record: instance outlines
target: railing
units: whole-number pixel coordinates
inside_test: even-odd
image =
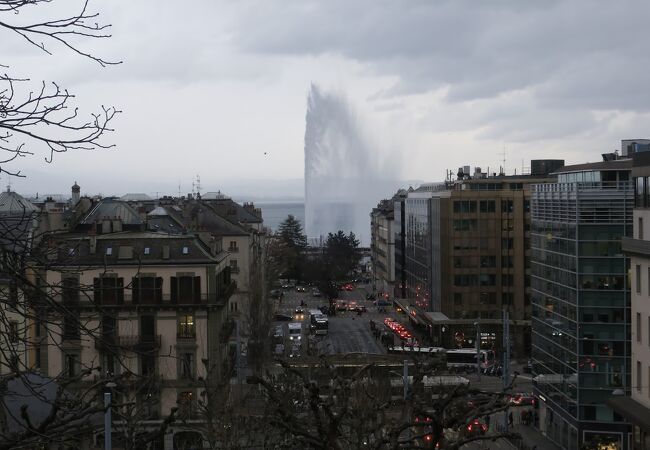
[[[234,292],[238,284],[234,281],[230,281],[232,282],[228,285],[222,288],[221,290],[217,292],[217,300],[223,302],[228,300]]]
[[[234,266],[230,266],[230,270],[231,274],[238,274],[240,272],[240,268],[238,266],[232,267]]]
[[[161,335],[145,335],[141,336],[137,335],[121,336],[104,335],[95,339],[95,348],[99,350],[110,350],[114,351],[118,349],[153,350],[161,347]]]

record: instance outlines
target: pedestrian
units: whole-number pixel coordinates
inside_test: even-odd
[[[512,426],[513,424],[513,416],[512,412],[509,412],[508,418],[508,422],[509,426]]]

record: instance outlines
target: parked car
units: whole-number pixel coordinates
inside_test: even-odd
[[[289,356],[291,358],[300,356],[300,345],[296,343],[294,343],[291,348],[291,350]]]
[[[367,312],[367,309],[365,305],[357,305],[355,311],[365,313],[363,312]]]
[[[284,353],[284,345],[282,344],[276,344],[274,351],[274,354],[277,356],[282,356]]]
[[[296,286],[295,290],[298,292],[305,292],[306,290],[307,289],[303,286],[300,285]]]
[[[336,302],[336,310],[341,311],[346,311],[347,309],[347,302],[340,300]]]
[[[480,436],[485,434],[488,430],[488,425],[482,422],[478,419],[474,419],[466,427],[468,435],[476,436],[476,435]]]

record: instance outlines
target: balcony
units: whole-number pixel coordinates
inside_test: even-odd
[[[228,247],[227,251],[230,253],[238,253],[239,251],[239,247]]]
[[[158,350],[161,346],[161,335],[139,336],[135,335],[127,336],[115,336],[105,335],[95,339],[95,347],[97,350],[110,351],[115,351],[119,349],[128,350],[145,351]]]
[[[240,268],[237,266],[230,266],[230,270],[231,274],[238,274],[240,272]]]
[[[216,302],[223,304],[227,302],[237,288],[237,284],[235,281],[231,281],[231,283],[225,286],[223,286],[217,291],[217,295]]]

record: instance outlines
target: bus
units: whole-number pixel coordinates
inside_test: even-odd
[[[310,320],[310,329],[314,334],[319,335],[328,335],[328,317],[321,312],[320,310],[316,309],[309,310]]]
[[[477,363],[477,353],[476,349],[466,348],[464,349],[447,350],[446,355],[448,369],[456,369],[476,367]],[[492,350],[479,350],[479,362],[481,370],[489,368],[495,363],[495,352]]]
[[[302,336],[302,324],[299,322],[290,322],[288,325],[288,329],[289,339],[293,341],[294,340],[300,340]]]

